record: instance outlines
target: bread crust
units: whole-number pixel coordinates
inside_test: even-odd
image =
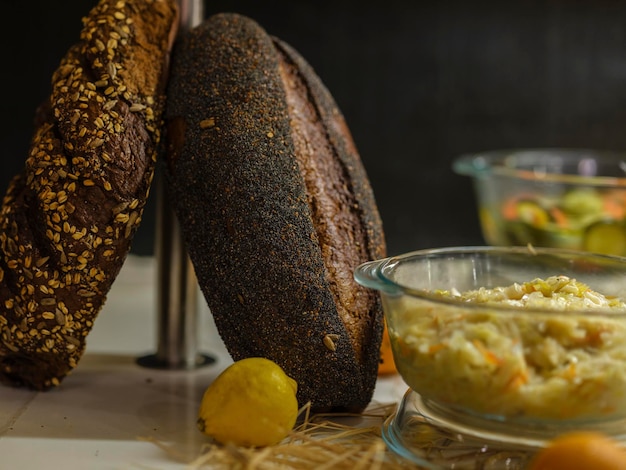
[[[345,121],[329,92],[305,60],[290,46],[271,36],[255,21],[237,14],[216,14],[180,38],[173,59],[166,114],[168,150],[168,189],[202,290],[224,343],[234,360],[257,355],[274,360],[298,382],[298,399],[301,405],[310,402],[314,410],[362,410],[371,400],[376,380],[382,329],[382,312],[378,295],[355,284],[352,275],[357,264],[385,255],[384,236],[372,189]]]
[[[100,0],[84,19],[79,41],[69,49],[52,77],[52,90],[49,99],[37,112],[36,126],[24,171],[13,179],[4,198],[0,217],[0,382],[44,390],[57,385],[77,364],[85,349],[86,338],[127,255],[150,189],[161,131],[169,55],[178,23],[177,5],[174,0]]]

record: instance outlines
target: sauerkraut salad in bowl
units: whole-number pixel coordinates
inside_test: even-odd
[[[626,419],[626,262],[623,258],[547,248],[455,247],[420,251],[363,264],[355,272],[355,278],[363,285],[380,291],[397,369],[407,385],[429,406],[436,410],[452,410],[456,419],[475,419],[533,427],[563,424],[581,426]]]

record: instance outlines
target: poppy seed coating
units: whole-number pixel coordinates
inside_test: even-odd
[[[382,226],[369,181],[344,120],[332,97],[312,69],[293,48],[269,34],[253,20],[237,14],[217,14],[181,37],[174,51],[166,111],[168,168],[168,188],[196,274],[219,332],[233,360],[260,355],[276,362],[298,383],[298,399],[301,405],[311,402],[313,410],[362,410],[370,403],[376,380],[382,329],[382,311],[378,294],[357,285],[352,272],[361,262],[385,256]]]

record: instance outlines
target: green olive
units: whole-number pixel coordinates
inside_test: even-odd
[[[603,211],[603,201],[601,195],[596,191],[592,189],[584,189],[574,189],[564,194],[561,200],[560,205],[561,209],[568,214],[576,217],[580,217],[589,214],[601,214]]]
[[[626,255],[626,230],[623,224],[610,221],[611,222],[598,222],[589,226],[586,230],[584,236],[583,249],[587,251],[603,254],[624,256],[622,255]]]

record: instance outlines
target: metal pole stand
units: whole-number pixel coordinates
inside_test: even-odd
[[[168,199],[165,181],[164,168],[156,172],[157,208],[156,223],[155,254],[157,261],[157,311],[158,315],[157,353],[138,358],[137,363],[145,367],[167,369],[193,369],[214,363],[214,358],[198,352],[197,336],[198,310],[197,304],[199,291],[193,267],[188,256],[177,219]],[[202,0],[180,0],[181,29],[188,29],[200,23],[203,17]]]
[[[216,362],[214,358],[198,352],[197,336],[198,330],[198,287],[193,267],[189,259],[175,214],[167,198],[164,175],[160,175],[157,184],[157,205],[155,251],[157,262],[157,353],[138,358],[138,364],[145,367],[167,369],[193,369]]]

